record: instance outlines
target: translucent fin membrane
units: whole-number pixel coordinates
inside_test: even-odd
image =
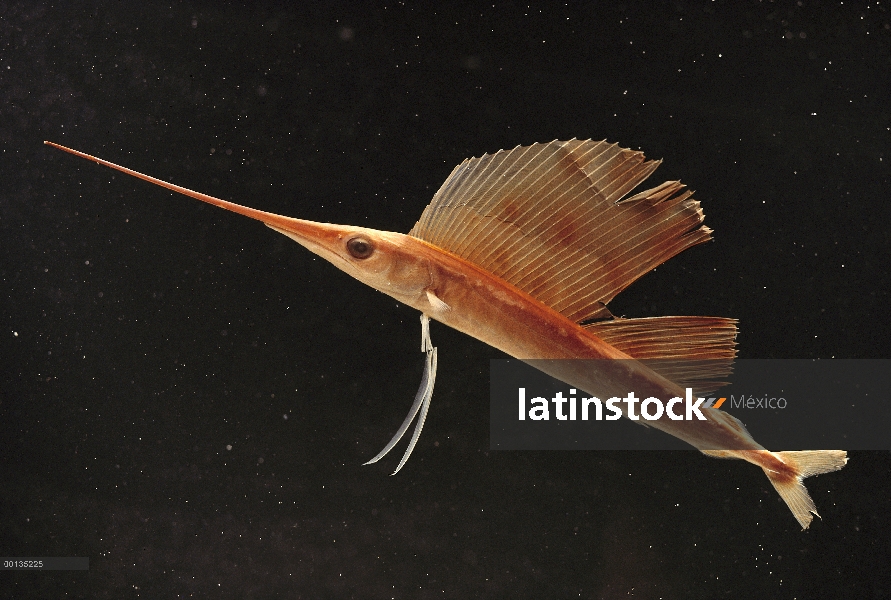
[[[682,387],[691,387],[700,395],[710,393],[726,384],[723,379],[730,375],[736,352],[737,325],[734,319],[711,317],[668,316],[633,319],[616,318],[583,326],[588,330],[616,348],[634,358],[641,360],[645,365]]]
[[[604,305],[636,279],[683,250],[710,238],[710,230],[702,225],[703,213],[680,182],[669,182],[625,198],[657,168],[659,161],[647,161],[642,153],[602,142],[572,140],[530,145],[466,160],[454,169],[409,234],[463,258],[509,282],[575,322],[610,317]]]

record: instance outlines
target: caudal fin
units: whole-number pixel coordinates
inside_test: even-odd
[[[779,457],[788,469],[781,472],[763,468],[766,474],[803,529],[807,529],[812,520],[814,515],[819,516],[815,505],[803,483],[804,478],[811,476],[839,470],[847,463],[846,451],[836,450],[817,450],[813,451],[793,451],[779,452],[773,453]]]

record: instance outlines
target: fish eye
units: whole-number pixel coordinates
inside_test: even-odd
[[[356,237],[349,240],[346,245],[349,252],[355,259],[365,259],[372,255],[374,251],[374,244],[369,240],[362,237]]]

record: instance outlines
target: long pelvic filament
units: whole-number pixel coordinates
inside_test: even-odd
[[[421,383],[409,412],[402,424],[388,444],[373,458],[365,463],[365,465],[376,463],[390,452],[395,445],[399,442],[417,415],[417,420],[413,434],[402,458],[392,475],[398,473],[408,460],[420,436],[428,413],[433,392],[437,367],[437,350],[432,344],[429,331],[429,317],[425,314],[421,314],[422,331],[421,348],[426,355],[425,365]]]

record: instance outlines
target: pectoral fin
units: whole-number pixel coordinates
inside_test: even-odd
[[[440,314],[451,311],[451,307],[437,296],[432,290],[428,289],[425,292],[429,303],[433,310],[434,314]]]

